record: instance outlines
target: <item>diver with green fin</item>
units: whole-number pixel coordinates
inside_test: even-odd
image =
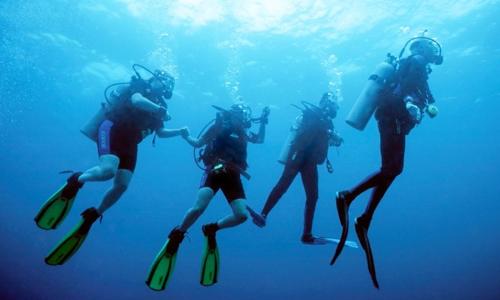
[[[51,252],[44,260],[48,265],[62,265],[76,252],[84,241],[93,223],[102,216],[105,211],[115,204],[126,190],[132,178],[136,163],[139,143],[147,136],[154,132],[159,138],[165,138],[189,134],[187,128],[175,129],[165,129],[163,123],[169,119],[166,100],[171,98],[174,85],[174,78],[166,72],[161,70],[151,71],[143,66],[135,64],[133,68],[136,75],[128,82],[112,84],[105,89],[104,94],[106,101],[96,115],[80,131],[97,143],[99,158],[99,164],[83,172],[75,172],[71,174],[64,185],[44,204],[35,218],[36,225],[45,230],[55,229],[64,220],[72,206],[78,192],[86,182],[113,180],[113,185],[105,194],[99,207],[91,207],[82,212],[82,219],[77,225]],[[141,68],[151,74],[150,79],[143,79],[137,68]],[[112,90],[109,96],[108,90]]]
[[[336,199],[337,210],[342,228],[341,238],[331,262],[332,266],[341,253],[348,233],[349,219],[348,211],[351,204],[359,195],[369,189],[373,189],[369,202],[363,214],[355,219],[355,230],[361,245],[365,252],[372,281],[375,287],[379,287],[376,276],[374,260],[368,237],[368,230],[377,206],[394,180],[403,170],[406,137],[414,127],[421,122],[425,112],[432,118],[436,117],[438,110],[428,84],[428,77],[431,72],[430,64],[441,65],[443,61],[440,44],[436,40],[423,36],[408,40],[397,58],[389,54],[387,60],[379,65],[355,103],[347,118],[347,123],[362,131],[375,111],[380,137],[380,147],[382,162],[380,170],[371,175],[356,186],[349,190],[337,192]],[[410,45],[410,55],[402,58],[408,45]]]
[[[249,208],[253,221],[258,226],[263,228],[266,224],[267,216],[290,186],[300,172],[306,196],[306,203],[304,213],[304,226],[301,241],[305,244],[317,245],[338,242],[338,240],[314,236],[312,232],[313,222],[316,205],[318,198],[318,166],[326,162],[328,172],[333,172],[332,165],[327,158],[329,146],[339,147],[343,140],[334,128],[333,120],[337,115],[339,107],[336,95],[331,92],[325,92],[319,102],[319,106],[306,102],[302,103],[304,107],[298,107],[301,111],[292,128],[279,160],[285,167],[279,180],[270,193],[260,214]]]
[[[218,190],[222,191],[232,210],[231,214],[213,223],[202,225],[202,231],[206,240],[206,246],[202,261],[202,267],[200,283],[204,286],[209,286],[217,283],[219,267],[219,254],[216,239],[216,231],[223,229],[233,227],[243,223],[248,219],[245,201],[246,198],[241,179],[241,175],[249,179],[247,172],[247,143],[260,144],[264,142],[265,129],[270,111],[266,106],[259,118],[251,119],[251,109],[243,103],[235,103],[227,110],[214,106],[219,111],[215,119],[204,128],[197,139],[187,135],[183,135],[187,142],[195,148],[205,147],[200,152],[200,157],[196,159],[197,164],[202,160],[204,164],[204,174],[194,206],[188,210],[181,224],[171,231],[165,244],[156,257],[151,267],[146,283],[153,290],[163,290],[172,274],[178,249],[187,231],[203,213]],[[258,133],[248,132],[253,122],[260,123]]]

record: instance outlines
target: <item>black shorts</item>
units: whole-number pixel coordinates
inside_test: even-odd
[[[121,130],[115,126],[113,122],[109,120],[105,120],[99,127],[97,144],[99,156],[110,154],[117,156],[119,159],[119,169],[126,169],[133,172],[136,166],[138,146],[132,134],[127,134],[126,130]]]
[[[241,179],[240,174],[238,171],[224,167],[224,169],[216,170],[211,169],[204,174],[200,187],[207,187],[211,189],[216,193],[220,189],[223,193],[229,203],[235,200],[240,199],[244,199],[246,198]]]

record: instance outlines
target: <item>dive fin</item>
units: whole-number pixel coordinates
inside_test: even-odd
[[[318,237],[312,236],[314,237],[310,240],[305,241],[303,240],[301,241],[305,244],[312,245],[316,245],[335,244],[339,244],[340,240],[338,239],[326,237]],[[356,242],[352,241],[344,241],[346,247],[347,246],[353,248],[358,248],[358,246]]]
[[[340,222],[342,227],[342,231],[340,240],[337,245],[335,253],[330,263],[330,266],[334,264],[340,255],[346,243],[347,239],[349,226],[348,205],[347,205],[344,192],[337,192],[336,197],[336,202],[337,210]]]
[[[379,289],[379,285],[376,277],[376,273],[375,266],[370,244],[367,233],[367,228],[360,223],[360,222],[357,217],[355,221],[355,227],[357,235],[361,245],[365,252],[369,271],[373,284],[375,288]]]
[[[65,218],[69,212],[73,204],[78,191],[84,184],[78,182],[78,177],[83,173],[79,172],[72,174],[64,185],[50,197],[42,207],[36,216],[35,221],[38,227],[46,230],[55,229]]]
[[[45,259],[45,262],[49,265],[61,265],[65,263],[72,255],[76,253],[85,240],[92,225],[95,221],[100,216],[95,208],[90,208],[82,213],[83,218],[63,240],[49,253]]]
[[[185,233],[177,228],[174,228],[170,233],[166,242],[156,257],[150,269],[146,283],[148,287],[156,291],[164,290],[174,270],[176,259],[177,254],[179,246],[183,239]]]
[[[164,290],[167,284],[174,269],[177,255],[177,249],[175,252],[169,251],[171,247],[169,247],[170,240],[167,241],[158,254],[155,259],[151,267],[146,283],[148,287],[156,291]]]
[[[211,233],[207,233],[204,226],[204,230],[206,242],[206,246],[202,261],[200,284],[204,286],[209,286],[213,285],[217,282],[218,278],[219,266],[219,253],[216,240],[215,232]]]

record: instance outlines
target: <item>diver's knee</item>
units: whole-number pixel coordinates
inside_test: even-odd
[[[234,215],[237,220],[240,224],[246,222],[248,219],[248,213],[246,212],[239,212]]]
[[[402,167],[397,167],[399,168],[382,168],[381,170],[381,174],[384,178],[389,179],[393,179],[400,175],[402,173],[403,169]]]
[[[108,180],[113,178],[114,177],[115,177],[117,171],[116,169],[109,166],[105,166],[107,167],[101,167],[101,175],[103,179]]]

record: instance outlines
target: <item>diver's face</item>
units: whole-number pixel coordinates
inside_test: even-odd
[[[171,87],[170,86],[166,86],[165,83],[160,80],[155,78],[151,81],[150,86],[153,93],[157,95],[161,95],[168,99],[170,99],[172,95]]]

